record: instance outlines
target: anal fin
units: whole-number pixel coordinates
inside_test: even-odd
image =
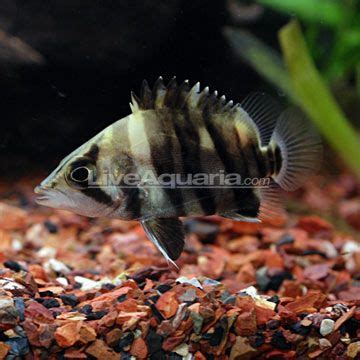
[[[281,187],[271,179],[270,180],[269,185],[260,189],[260,198],[261,202],[259,214],[259,218],[262,220],[266,220],[270,218],[276,218],[274,217],[284,216],[285,211],[284,208],[284,198]]]
[[[160,251],[167,261],[167,262],[173,264],[176,268],[177,266],[174,261],[179,258],[183,250],[184,246],[185,233],[182,222],[177,218],[154,218],[146,220],[141,220],[141,223],[148,237]]]

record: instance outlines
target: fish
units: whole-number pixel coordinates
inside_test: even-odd
[[[237,221],[259,222],[268,217],[274,217],[283,211],[282,191],[293,191],[302,185],[319,167],[322,155],[321,139],[315,130],[299,111],[292,109],[283,109],[268,95],[261,93],[250,94],[240,103],[228,101],[216,91],[210,92],[209,87],[201,89],[199,82],[191,86],[188,80],[178,84],[175,77],[166,84],[160,76],[151,89],[144,79],[139,96],[131,92],[130,114],[110,125],[63,159],[55,170],[33,190],[37,195],[36,202],[41,205],[72,211],[83,216],[114,218],[139,221],[148,237],[169,263],[174,265],[185,247],[185,233],[181,219],[185,217],[218,215]]]

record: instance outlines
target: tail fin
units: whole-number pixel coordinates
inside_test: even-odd
[[[307,120],[304,115],[298,111],[290,108],[282,113],[277,121],[275,129],[271,137],[269,145],[275,155],[280,151],[280,164],[279,169],[276,169],[272,177],[285,191],[293,191],[302,185],[309,176],[314,174],[319,169],[322,159],[322,147],[320,138],[315,130]]]

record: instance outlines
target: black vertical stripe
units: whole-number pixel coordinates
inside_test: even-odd
[[[235,119],[233,119],[234,125],[233,130],[236,137],[236,147],[239,152],[239,157],[237,158],[238,162],[236,165],[236,169],[241,175],[243,179],[249,178],[250,174],[248,161],[246,151],[244,151],[243,145],[235,123]],[[235,197],[238,204],[240,200],[244,201],[247,198],[252,197],[253,193],[252,189],[246,188],[242,189],[235,189]],[[243,201],[240,205],[243,207],[244,206]]]
[[[234,133],[235,139],[235,147],[239,153],[239,155],[237,159],[238,162],[237,167],[241,171],[241,175],[245,178],[249,176],[249,172],[247,160],[245,154],[243,150],[243,146],[241,142],[241,138],[238,132],[234,119],[232,119],[233,123],[233,127],[231,131]]]
[[[174,126],[176,135],[180,144],[183,166],[185,174],[194,174],[203,172],[200,157],[200,144],[199,127],[194,124],[190,117],[189,110],[186,106],[183,109],[184,122],[183,126],[174,120]],[[211,189],[205,188],[195,187],[194,191],[202,210],[203,214],[208,215],[216,213],[216,203]]]
[[[149,121],[144,120],[146,135],[147,135],[150,149],[151,162],[157,176],[167,173],[168,174],[176,174],[174,155],[173,152],[174,152],[172,138],[172,126],[173,122],[172,119],[175,115],[173,112],[167,111],[164,117],[164,112],[160,113],[156,113],[156,116],[159,122],[152,121],[149,118]],[[171,204],[175,210],[177,215],[181,216],[185,215],[184,210],[182,193],[180,188],[172,188],[166,187],[164,190]],[[163,134],[159,138],[158,134]],[[158,123],[158,127],[154,124]]]
[[[279,146],[276,146],[274,152],[275,164],[274,168],[274,172],[275,174],[279,173],[282,165],[282,160],[281,151]]]
[[[271,147],[269,146],[268,145],[266,154],[268,171],[267,171],[269,175],[273,175],[274,173],[275,164],[274,153]]]
[[[85,194],[87,196],[93,198],[96,202],[111,206],[113,205],[113,201],[110,195],[106,193],[103,189],[101,189],[99,184],[99,187],[93,187],[81,189],[81,192]],[[90,147],[89,151],[84,154],[84,158],[88,158],[91,159],[91,162],[96,165],[98,158],[99,153],[99,149],[98,145],[94,143]],[[77,166],[81,166],[82,165],[77,162]],[[87,163],[85,161],[85,167]]]
[[[141,218],[141,205],[140,190],[136,187],[127,188],[129,187],[123,187],[122,189],[124,194],[126,197],[126,205],[124,211],[125,213],[133,219],[137,219]]]
[[[246,150],[248,162],[251,167],[251,174],[258,177],[262,178],[266,176],[266,165],[265,160],[259,148],[251,141],[246,145]]]
[[[96,164],[98,158],[99,152],[99,148],[97,144],[92,144],[89,151],[83,155],[86,157],[88,157],[92,159],[95,164]]]
[[[231,149],[234,151],[238,150],[240,156],[234,156],[236,155],[228,151],[228,146],[222,133],[213,122],[211,118],[211,114],[208,106],[205,106],[202,113],[205,125],[211,137],[218,155],[224,166],[226,174],[232,173],[236,173],[244,175],[245,169],[248,176],[247,166],[245,166],[246,158],[246,152],[241,152],[243,148],[236,128],[229,128],[236,133],[235,139],[230,137],[230,140],[232,140],[238,145],[238,149]],[[257,213],[259,204],[252,189],[248,188],[233,188],[234,198],[238,208],[242,213],[246,210],[250,213]],[[237,164],[233,157],[239,160],[241,159],[242,163]],[[226,134],[229,136],[233,136],[233,134]],[[235,119],[231,120],[235,122]]]

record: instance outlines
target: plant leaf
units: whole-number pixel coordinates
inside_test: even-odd
[[[296,101],[298,104],[316,125],[330,143],[342,157],[350,168],[360,177],[360,140],[356,132],[348,121],[343,112],[339,106],[316,68],[310,55],[301,31],[299,23],[295,20],[293,20],[279,31],[279,39],[284,57],[291,79]]]
[[[262,76],[275,86],[282,92],[286,93],[290,97],[292,97],[291,82],[279,53],[266,45],[260,40],[250,33],[244,30],[229,27],[225,27],[224,33],[231,47],[240,58],[253,68]]]
[[[295,15],[304,20],[331,26],[338,26],[345,23],[349,15],[347,10],[340,1],[328,0],[256,0],[261,4],[272,8],[278,11],[283,12],[289,15]]]

